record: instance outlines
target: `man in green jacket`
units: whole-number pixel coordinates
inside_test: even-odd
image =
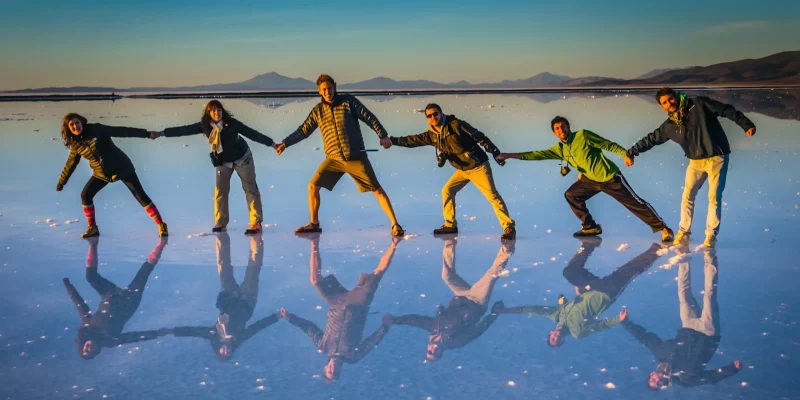
[[[673,233],[650,204],[635,193],[616,165],[604,156],[603,150],[608,151],[627,158],[626,150],[615,143],[587,130],[571,131],[568,120],[557,115],[551,122],[551,128],[560,142],[549,149],[522,153],[502,153],[496,157],[500,160],[510,159],[533,160],[560,160],[567,163],[579,171],[578,180],[566,191],[565,196],[573,212],[582,221],[582,229],[576,232],[573,236],[594,236],[602,233],[602,226],[596,223],[586,206],[586,201],[601,191],[606,193],[623,205],[641,220],[650,226],[653,232],[661,232],[662,241],[667,242],[672,241]],[[562,167],[562,175],[568,173],[569,168]]]
[[[598,320],[599,316],[611,306],[630,282],[651,267],[659,257],[658,253],[662,245],[654,244],[647,250],[606,277],[598,278],[586,269],[585,265],[590,255],[600,245],[602,238],[582,238],[583,245],[569,262],[563,273],[566,279],[574,286],[578,297],[568,302],[563,295],[559,297],[559,306],[528,306],[501,308],[494,310],[498,314],[522,314],[544,316],[557,323],[556,327],[548,333],[548,344],[552,347],[560,347],[566,339],[566,335],[570,335],[576,339],[581,339],[592,334],[619,324],[627,319],[627,312],[624,308],[617,317]]]
[[[309,185],[310,223],[296,229],[296,233],[301,234],[322,232],[319,222],[320,188],[332,190],[344,174],[350,175],[358,186],[360,192],[372,192],[377,198],[379,203],[391,222],[393,236],[404,236],[405,232],[398,222],[389,198],[379,182],[374,170],[367,156],[363,138],[359,124],[359,120],[369,125],[377,134],[383,147],[388,148],[391,144],[388,134],[375,115],[371,112],[354,96],[347,94],[339,94],[336,89],[336,83],[330,76],[323,74],[317,80],[318,90],[322,99],[312,110],[303,124],[274,148],[279,156],[287,148],[307,138],[319,127],[322,134],[323,145],[326,158],[318,168]]]
[[[429,127],[428,131],[415,135],[400,137],[390,137],[391,145],[411,148],[428,145],[435,147],[439,167],[443,167],[445,160],[449,162],[456,170],[442,189],[444,225],[434,230],[434,235],[458,233],[455,199],[456,194],[470,182],[476,186],[492,205],[500,224],[504,230],[501,236],[502,241],[515,240],[515,222],[510,216],[506,204],[496,189],[487,153],[491,153],[496,160],[500,151],[485,134],[474,128],[465,121],[458,119],[453,115],[445,115],[439,105],[431,103],[427,105],[424,111]],[[498,161],[501,166],[505,163]]]
[[[728,139],[717,117],[725,117],[736,123],[751,137],[755,134],[756,128],[752,121],[732,106],[701,96],[691,98],[666,86],[657,92],[656,98],[661,106],[668,114],[667,120],[657,129],[640,140],[627,151],[626,165],[633,165],[633,158],[656,146],[671,140],[679,144],[689,159],[681,205],[681,219],[676,241],[680,243],[687,242],[691,233],[695,197],[707,179],[709,183],[709,204],[706,225],[704,245],[709,249],[715,246],[720,225],[722,202],[722,195],[726,182],[730,150]]]

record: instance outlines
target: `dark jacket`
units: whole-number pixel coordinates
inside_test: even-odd
[[[254,141],[271,147],[274,143],[272,139],[247,126],[235,118],[231,118],[225,121],[221,134],[221,142],[223,150],[217,157],[221,163],[235,162],[245,156],[249,148],[248,144],[240,135],[240,134]],[[164,137],[177,137],[193,135],[202,133],[207,137],[210,132],[203,132],[202,126],[200,122],[194,124],[164,129]]]
[[[229,317],[230,325],[227,330],[227,333],[232,336],[231,340],[234,350],[256,334],[277,322],[278,318],[276,314],[272,314],[257,321],[248,326],[246,325],[249,318],[243,319],[230,313]],[[217,350],[223,343],[222,339],[217,331],[216,326],[208,326],[204,327],[174,327],[173,334],[177,337],[194,337],[208,340],[213,348]],[[252,310],[248,313],[252,316]]]
[[[689,387],[715,383],[739,372],[733,363],[723,367],[706,370],[707,365],[714,355],[719,345],[720,336],[707,336],[694,330],[686,328],[679,329],[675,338],[670,340],[664,341],[654,334],[647,331],[642,327],[627,320],[621,323],[630,334],[649,349],[654,355],[657,361],[671,365],[672,381],[682,386]]]
[[[465,121],[457,119],[454,115],[447,115],[441,133],[436,133],[431,129],[420,134],[402,137],[391,137],[393,145],[410,148],[428,145],[436,147],[437,151],[447,158],[454,168],[461,170],[471,170],[488,161],[488,157],[479,146],[481,146],[488,152],[495,156],[500,153],[499,149],[491,142],[486,135],[473,127]]]
[[[337,94],[332,103],[322,101],[313,108],[304,123],[294,132],[285,138],[283,142],[287,147],[291,146],[309,137],[318,127],[321,128],[324,151],[327,157],[342,160],[349,160],[363,158],[365,149],[363,137],[359,125],[359,120],[363,121],[373,129],[380,138],[387,137],[387,133],[374,114],[369,111],[356,97],[346,94]]]
[[[481,319],[487,308],[462,296],[455,296],[446,307],[438,306],[436,318],[413,314],[399,317],[394,320],[394,324],[412,326],[428,331],[432,335],[440,335],[445,348],[450,349],[463,347],[483,334],[497,319],[498,314],[490,314]]]
[[[660,127],[634,144],[627,152],[628,156],[636,156],[670,140],[674,141],[682,147],[687,158],[696,160],[725,155],[731,152],[727,137],[717,117],[725,117],[733,121],[745,131],[756,126],[742,113],[732,106],[706,97],[699,96],[692,98],[686,98],[685,113],[682,125],[678,126],[675,122],[668,118]]]
[[[59,184],[65,185],[76,168],[81,158],[87,159],[93,171],[93,176],[107,182],[113,182],[126,177],[134,173],[135,169],[129,157],[113,143],[111,137],[124,137],[149,138],[148,130],[126,127],[116,127],[93,123],[89,123],[84,125],[81,135],[76,136],[70,145],[70,152],[65,166],[59,178]]]
[[[382,324],[377,330],[368,337],[363,340],[362,339],[369,307],[361,305],[347,305],[337,309],[333,308],[328,312],[328,318],[325,331],[323,331],[312,322],[292,314],[288,320],[293,325],[303,330],[322,353],[330,357],[335,357],[349,363],[357,363],[378,345],[388,331],[390,327]]]

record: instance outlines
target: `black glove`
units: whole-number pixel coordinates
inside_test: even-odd
[[[60,183],[58,183],[56,189],[59,192],[63,190],[64,185]]]

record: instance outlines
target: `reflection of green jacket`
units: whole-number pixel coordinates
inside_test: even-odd
[[[591,180],[598,182],[606,182],[614,178],[620,170],[616,165],[604,157],[603,150],[611,152],[622,157],[626,157],[626,151],[623,147],[588,130],[581,130],[570,133],[566,142],[561,142],[546,150],[526,152],[521,154],[521,160],[564,160]]]
[[[580,339],[589,335],[614,326],[620,323],[619,317],[609,318],[598,320],[598,316],[610,307],[613,302],[609,296],[601,292],[592,290],[587,292],[567,303],[560,306],[531,306],[519,307],[519,313],[534,315],[545,316],[560,325],[565,325],[573,338]]]

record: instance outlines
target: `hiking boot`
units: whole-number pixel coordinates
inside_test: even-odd
[[[712,236],[707,236],[703,242],[703,246],[709,249],[715,248],[717,242],[716,237]]]
[[[505,228],[503,233],[500,237],[501,241],[511,241],[515,240],[516,236],[516,231],[514,227],[509,227]]]
[[[434,229],[433,234],[436,235],[443,235],[458,234],[458,230],[457,226],[452,226],[442,225],[441,227]]]
[[[392,236],[398,237],[402,237],[405,236],[405,230],[398,224],[396,224],[392,226]]]
[[[319,223],[309,223],[305,225],[300,227],[295,230],[295,234],[316,233],[320,233],[323,231],[320,227]]]
[[[219,233],[224,232],[226,231],[226,227],[218,225],[215,225],[212,229],[212,233]]]
[[[158,228],[159,236],[163,238],[168,237],[168,227],[166,223],[160,223],[162,224],[158,224]]]
[[[580,230],[574,233],[573,236],[575,237],[596,236],[602,234],[602,230],[601,225],[598,224],[593,226],[588,227],[584,227]]]
[[[244,234],[247,235],[254,235],[262,232],[263,230],[262,226],[260,222],[255,222],[257,223],[253,223],[245,230]]]
[[[674,243],[679,245],[688,244],[690,240],[690,234],[687,233],[683,231],[679,231],[675,236],[674,239]]]
[[[87,239],[86,238],[96,237],[100,235],[99,229],[98,229],[97,225],[88,225],[87,229],[81,236],[81,238]]]
[[[670,228],[666,227],[662,229],[661,234],[662,242],[672,242],[674,238],[673,232]]]

